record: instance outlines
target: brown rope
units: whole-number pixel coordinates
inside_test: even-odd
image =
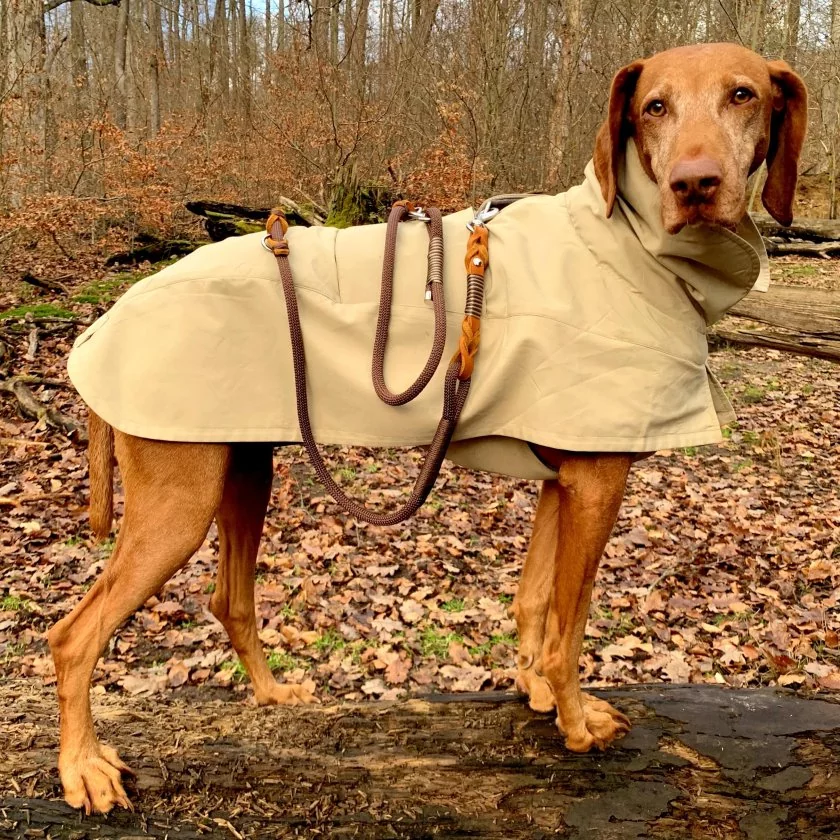
[[[435,482],[468,394],[470,385],[469,376],[461,378],[462,362],[459,353],[450,363],[445,376],[442,416],[407,502],[398,510],[384,514],[374,512],[347,496],[330,475],[319,452],[310,424],[306,382],[305,351],[294,285],[288,257],[289,249],[285,236],[287,223],[278,211],[272,211],[265,243],[277,259],[288,315],[292,349],[298,420],[304,445],[316,474],[337,503],[355,517],[369,523],[382,526],[398,524],[411,516],[422,506]]]
[[[425,388],[437,370],[443,354],[446,340],[446,317],[443,287],[443,233],[441,212],[436,208],[429,208],[426,212],[429,218],[428,228],[429,242],[426,289],[431,295],[434,313],[434,336],[429,356],[423,369],[414,382],[400,394],[393,394],[385,384],[383,368],[388,337],[392,302],[397,232],[399,224],[407,212],[414,211],[414,206],[409,202],[401,201],[394,204],[389,215],[386,233],[379,311],[373,351],[372,370],[373,385],[376,393],[383,402],[392,406],[404,405],[418,396]]]

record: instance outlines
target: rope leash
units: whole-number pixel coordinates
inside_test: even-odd
[[[395,203],[390,212],[387,225],[379,310],[373,351],[372,370],[373,387],[381,401],[392,406],[404,405],[417,397],[426,387],[436,371],[443,355],[446,339],[446,317],[443,287],[443,239],[442,216],[438,208],[429,208],[426,215],[411,202],[403,200]],[[388,337],[392,301],[398,225],[406,217],[426,221],[429,235],[428,264],[426,287],[426,299],[432,301],[434,313],[434,333],[432,346],[427,362],[415,381],[400,394],[391,393],[385,382],[383,369]]]
[[[390,405],[403,405],[418,396],[432,378],[440,362],[445,342],[445,305],[443,291],[443,239],[441,214],[436,208],[429,208],[427,216],[410,202],[397,202],[389,214],[379,310],[372,366],[374,388],[382,401]],[[445,375],[441,418],[406,504],[391,513],[377,513],[347,496],[328,471],[317,445],[310,423],[307,391],[305,350],[295,289],[289,261],[289,246],[285,236],[289,226],[281,210],[273,209],[266,225],[267,233],[263,240],[264,246],[273,253],[277,261],[287,310],[291,340],[297,411],[302,440],[314,470],[332,498],[352,516],[374,525],[393,525],[405,521],[421,507],[435,483],[467,397],[480,340],[480,319],[483,306],[484,277],[489,261],[487,221],[500,211],[491,198],[477,213],[468,226],[470,232],[465,260],[467,279],[465,311],[458,349],[449,364]],[[394,394],[385,386],[383,370],[391,310],[397,227],[406,214],[411,218],[427,220],[430,240],[425,297],[432,299],[435,316],[435,335],[428,360],[415,382],[400,394]],[[516,199],[505,195],[502,207]]]

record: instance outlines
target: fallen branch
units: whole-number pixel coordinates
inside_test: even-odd
[[[45,441],[37,441],[24,438],[12,438],[0,437],[0,445],[13,446],[22,445],[42,447],[46,447],[50,445],[50,443]]]
[[[36,357],[39,338],[39,332],[37,326],[33,326],[29,333],[27,350],[24,355],[24,357],[27,361],[34,362]]]
[[[0,506],[15,507],[20,507],[25,504],[33,502],[46,501],[51,501],[56,499],[73,497],[75,494],[70,491],[58,491],[49,493],[37,493],[27,494],[16,497],[4,496],[0,497]]]
[[[177,256],[183,256],[192,252],[205,243],[188,240],[162,240],[144,243],[128,251],[113,254],[106,259],[106,266],[110,266],[137,263],[146,261],[155,262]]]
[[[66,327],[71,326],[89,326],[92,321],[84,319],[80,319],[54,316],[33,316],[30,312],[25,315],[9,317],[0,320],[0,324],[9,325],[54,324]]]
[[[20,374],[14,377],[16,380],[28,385],[44,385],[56,388],[67,388],[72,387],[67,381],[27,374]]]
[[[21,281],[26,283],[51,292],[68,295],[69,291],[59,280],[68,278],[72,275],[62,275],[62,277],[53,279],[40,278],[26,271],[21,277]]]
[[[54,408],[43,404],[21,378],[13,377],[12,379],[0,382],[0,391],[10,394],[16,398],[21,412],[24,416],[36,420],[39,426],[45,425],[63,431],[69,436],[81,441],[86,439],[86,432],[73,419]]]

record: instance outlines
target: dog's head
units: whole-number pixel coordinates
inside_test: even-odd
[[[635,61],[619,70],[612,82],[608,115],[597,136],[593,161],[610,216],[615,202],[619,166],[627,138],[634,137],[645,172],[660,187],[662,222],[668,233],[676,233],[687,224],[712,223],[734,230],[746,211],[746,185],[748,176],[767,159],[768,173],[762,196],[764,206],[780,224],[791,224],[799,157],[805,137],[807,120],[807,93],[803,80],[783,61],[767,61],[749,49],[733,44],[704,44],[667,50],[648,59]]]

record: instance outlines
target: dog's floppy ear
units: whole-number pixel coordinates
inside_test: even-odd
[[[597,133],[593,158],[594,167],[606,204],[606,216],[611,217],[616,197],[619,161],[628,135],[626,121],[627,111],[639,77],[644,65],[643,60],[637,60],[619,70],[612,81],[607,117]]]
[[[797,167],[807,128],[807,91],[803,80],[782,60],[768,61],[773,97],[770,132],[766,161],[768,173],[762,195],[762,202],[772,217],[782,225],[790,225],[793,218],[792,209],[798,173]]]

